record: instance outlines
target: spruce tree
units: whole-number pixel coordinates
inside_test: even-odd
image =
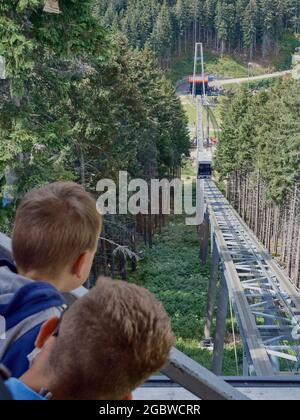
[[[253,58],[254,52],[256,48],[257,34],[258,12],[257,0],[250,0],[243,14],[242,20],[243,38],[243,45],[247,48],[249,52],[249,57],[251,61]]]

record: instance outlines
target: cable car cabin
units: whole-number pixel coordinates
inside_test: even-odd
[[[212,177],[212,159],[211,155],[204,152],[205,153],[200,153],[198,164],[198,179],[204,180],[207,179],[211,179]]]
[[[209,76],[205,74],[204,81],[202,76],[196,76],[195,78],[192,76],[189,77],[190,93],[191,94],[193,94],[193,86],[195,83],[195,94],[196,96],[205,94],[204,93],[203,90],[203,84],[205,87],[205,93],[208,93],[209,89]]]

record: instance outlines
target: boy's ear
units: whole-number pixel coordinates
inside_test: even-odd
[[[131,393],[129,394],[123,398],[123,401],[132,401],[133,400],[133,396]]]
[[[42,325],[38,335],[35,342],[35,347],[41,349],[49,338],[52,336],[58,324],[59,318],[57,317],[53,317],[48,320]]]
[[[87,252],[84,252],[75,260],[71,268],[72,274],[75,275],[80,278],[81,276],[82,267],[83,267],[86,261],[87,257]]]

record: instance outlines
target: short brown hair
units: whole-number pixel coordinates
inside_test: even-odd
[[[53,379],[52,387],[55,396],[55,391],[60,388],[62,399],[113,399],[117,400],[123,398],[131,392],[166,363],[173,341],[173,336],[169,318],[161,303],[147,290],[133,284],[101,278],[90,292],[71,306],[63,317],[59,333],[50,355],[49,366]]]
[[[44,273],[56,274],[83,253],[96,247],[98,236],[101,226],[101,217],[96,208],[96,201],[79,185],[72,182],[56,182],[41,188],[35,189],[26,194],[17,210],[12,237],[13,255],[18,269],[27,272],[31,270],[40,270]]]

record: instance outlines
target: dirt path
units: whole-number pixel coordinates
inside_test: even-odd
[[[286,70],[288,71],[277,72],[258,76],[248,77],[236,78],[234,79],[216,80],[210,84],[214,86],[218,87],[231,84],[237,84],[248,83],[253,81],[266,80],[272,78],[276,78],[285,76],[291,74],[291,70]]]

